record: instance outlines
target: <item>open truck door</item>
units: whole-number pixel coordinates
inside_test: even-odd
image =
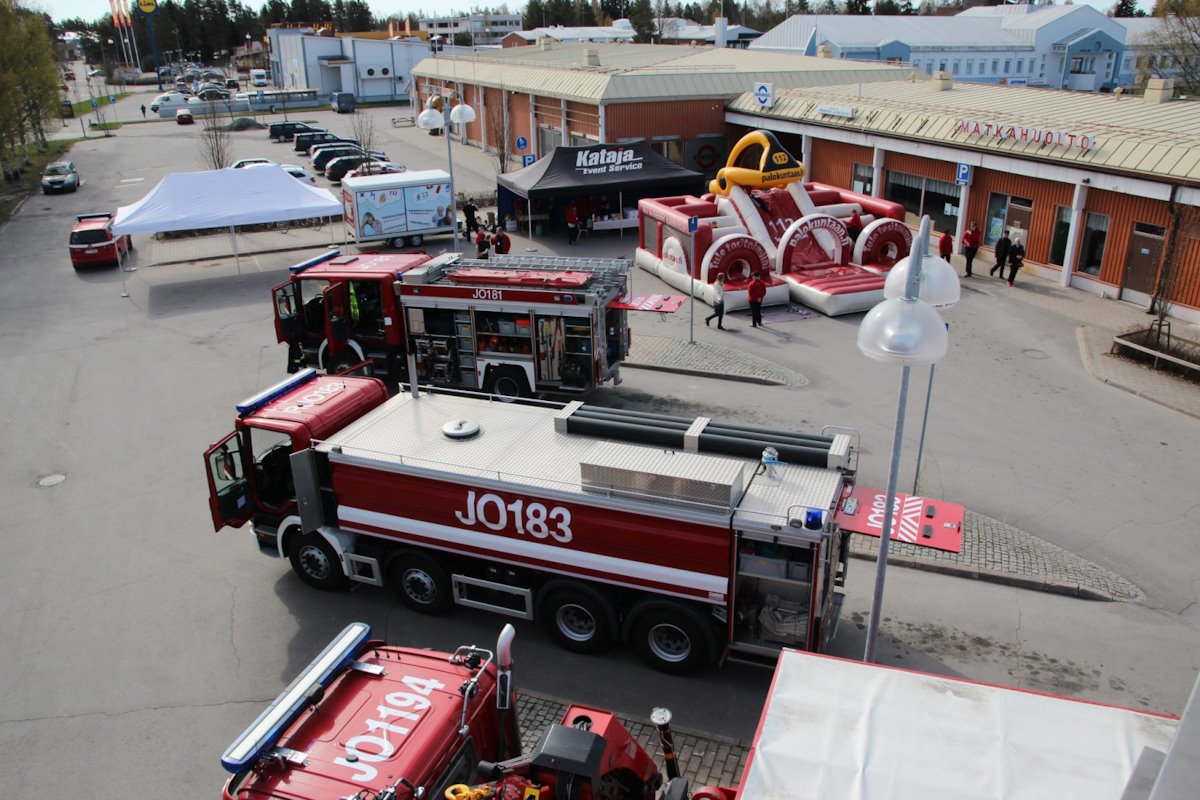
[[[246,474],[240,440],[235,431],[205,451],[205,463],[210,494],[209,503],[215,530],[220,531],[224,526],[241,527],[250,518],[253,507],[250,484]]]

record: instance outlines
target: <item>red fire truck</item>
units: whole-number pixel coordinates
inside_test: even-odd
[[[499,256],[491,260],[465,260],[455,254],[433,257],[423,254],[343,254],[333,251],[292,267],[289,281],[273,289],[277,340],[289,344],[289,372],[306,365],[336,373],[370,358],[374,375],[383,379],[393,391],[408,378],[408,370],[414,367],[420,382],[515,397],[543,393],[582,394],[609,380],[620,383],[619,367],[629,348],[628,310],[639,307],[627,297],[630,261],[622,259],[592,259],[543,256]],[[660,302],[654,310],[669,310]]]
[[[460,647],[452,654],[394,646],[370,639],[370,628],[361,622],[348,625],[226,750],[221,763],[232,774],[222,795],[227,800],[264,798],[392,800],[398,797],[418,798],[525,797],[566,797],[650,800],[663,782],[655,763],[611,712],[575,705],[568,706],[560,722],[548,727],[531,753],[523,756],[512,671],[513,626],[504,625],[495,652],[472,645]],[[472,794],[469,786],[484,781],[492,782],[491,794]],[[560,787],[565,793],[539,793],[535,787]],[[670,740],[665,721],[658,728]]]
[[[436,614],[455,604],[541,621],[561,647],[589,653],[621,641],[635,648],[654,668],[681,674],[728,655],[774,661],[783,645],[820,651],[837,631],[849,536],[834,518],[843,492],[855,482],[858,433],[831,427],[814,436],[663,414],[610,409],[583,404],[512,404],[453,393],[405,392],[387,400],[385,386],[376,379],[320,375],[309,369],[237,405],[236,430],[205,452],[214,528],[250,524],[263,553],[288,558],[302,580],[320,589],[340,589],[353,582],[392,587],[412,610]]]

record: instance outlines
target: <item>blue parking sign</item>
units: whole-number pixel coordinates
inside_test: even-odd
[[[93,110],[94,110],[98,109],[99,105],[97,100],[94,97],[91,101],[91,106]]]
[[[968,186],[971,182],[972,169],[970,164],[957,163],[956,184],[960,186]]]
[[[109,101],[110,105],[115,104],[116,100],[116,99],[115,95],[109,95]]]
[[[536,156],[532,154],[524,154],[522,157],[522,167],[528,166],[536,162]]]

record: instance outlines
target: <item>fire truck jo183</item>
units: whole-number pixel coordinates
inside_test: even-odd
[[[560,647],[586,654],[623,641],[659,670],[681,674],[730,656],[774,661],[784,645],[820,652],[837,630],[848,551],[849,528],[834,518],[842,499],[850,497],[857,469],[858,433],[829,426],[818,435],[784,432],[712,420],[598,407],[580,402],[516,404],[456,393],[405,392],[388,399],[385,384],[374,378],[323,375],[308,369],[237,405],[236,429],[205,452],[214,528],[250,526],[262,553],[286,558],[303,581],[322,590],[342,589],[352,582],[391,587],[405,605],[421,613],[441,613],[454,604],[540,621]]]
[[[432,257],[425,254],[341,254],[335,250],[292,267],[289,280],[273,289],[277,341],[289,344],[288,371],[307,366],[338,373],[364,361],[372,360],[371,374],[385,380],[392,392],[409,379],[409,368],[422,383],[516,397],[550,392],[579,396],[608,381],[620,382],[619,366],[630,350],[629,310],[675,311],[682,299],[650,295],[634,297],[628,291],[630,260],[507,255],[488,260],[465,260],[454,254]]]

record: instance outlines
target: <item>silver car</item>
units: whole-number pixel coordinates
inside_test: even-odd
[[[46,166],[41,179],[42,190],[45,195],[53,192],[75,192],[79,185],[79,178],[74,163],[68,160],[52,162]]]

